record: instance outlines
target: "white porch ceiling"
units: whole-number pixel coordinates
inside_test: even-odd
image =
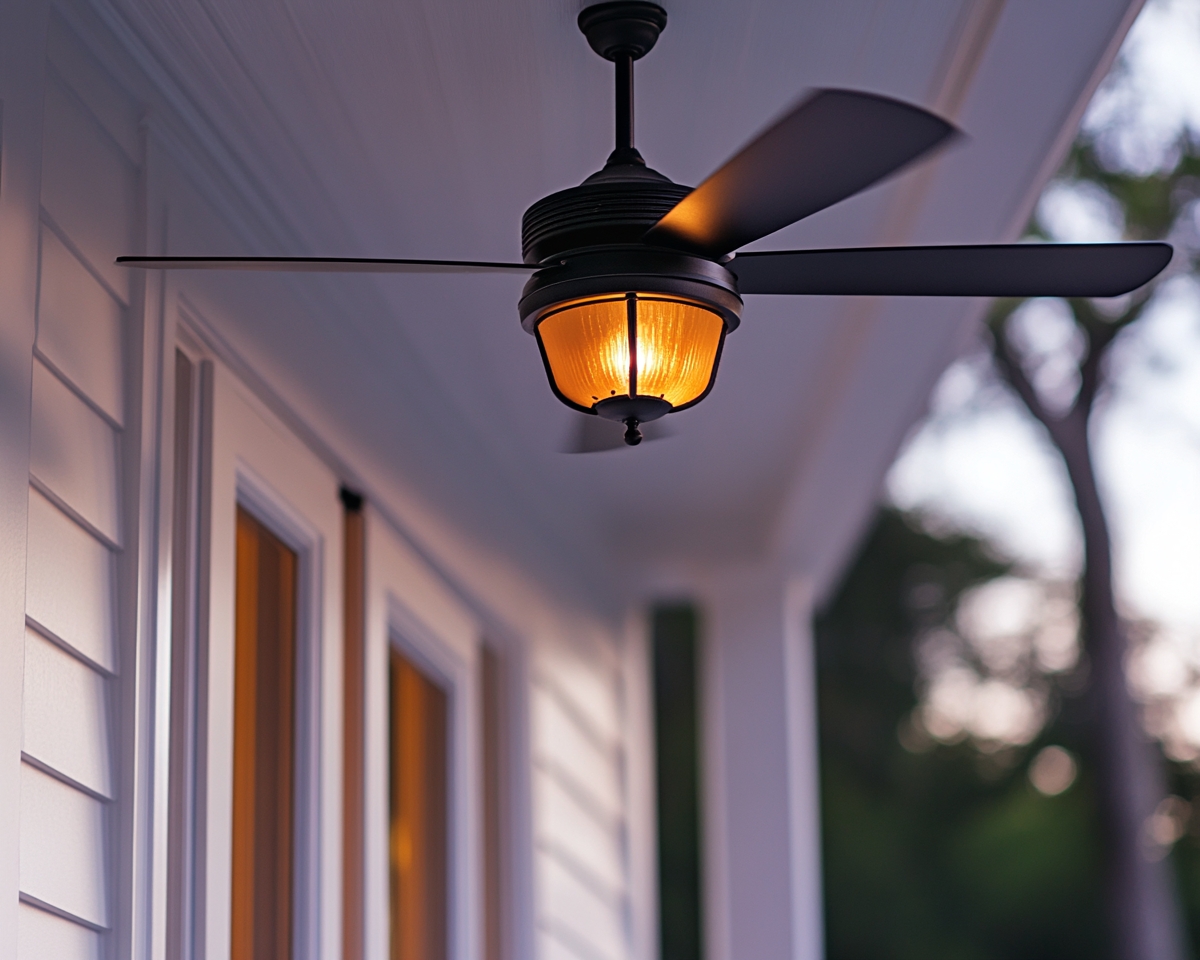
[[[827,579],[849,543],[895,450],[980,306],[963,301],[858,302],[837,298],[747,298],[742,327],[728,340],[715,390],[699,407],[668,419],[673,437],[635,449],[581,456],[559,454],[574,416],[550,395],[534,341],[518,326],[515,305],[522,281],[504,277],[213,277],[197,281],[217,299],[227,291],[266,302],[280,289],[319,304],[316,323],[271,314],[240,315],[234,338],[245,352],[305,392],[347,443],[501,552],[536,542],[545,562],[576,560],[583,577],[612,561],[663,578],[663,571],[764,556],[783,556]],[[516,260],[521,212],[540,196],[579,182],[602,165],[612,144],[612,68],[592,54],[575,25],[580,0],[94,0],[94,8],[133,38],[148,70],[172,80],[196,111],[199,135],[221,139],[278,223],[237,250],[194,249],[176,240],[169,252],[180,254],[274,253]],[[670,21],[657,47],[637,68],[637,143],[649,164],[677,181],[694,184],[811,86],[845,86],[893,95],[951,115],[968,137],[938,160],[758,243],[760,249],[908,242],[977,242],[1012,238],[1070,136],[1080,105],[1131,17],[1131,0],[740,0],[663,0]]]

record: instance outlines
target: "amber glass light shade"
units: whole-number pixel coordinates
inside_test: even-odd
[[[545,315],[538,323],[537,334],[555,391],[571,404],[587,409],[608,398],[641,396],[662,399],[679,409],[703,397],[712,382],[726,324],[720,315],[701,304],[681,299],[632,293],[620,296],[572,301]]]

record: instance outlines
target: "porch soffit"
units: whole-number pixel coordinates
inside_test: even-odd
[[[671,418],[672,438],[633,450],[573,457],[559,454],[573,416],[549,394],[535,346],[516,321],[517,279],[395,276],[301,279],[260,276],[238,282],[266,299],[276,283],[320,293],[320,319],[286,329],[261,314],[244,316],[237,337],[281,369],[304,372],[302,390],[385,471],[393,471],[452,517],[469,501],[478,536],[503,539],[503,525],[489,518],[515,512],[546,542],[630,567],[706,563],[773,552],[817,569],[845,551],[893,453],[979,308],[965,301],[855,302],[837,298],[748,298],[743,326],[729,339],[715,390],[701,406]],[[517,259],[521,211],[541,195],[577,183],[601,165],[611,146],[611,78],[575,28],[576,0],[363,0],[350,6],[314,0],[81,0],[129,35],[152,75],[169,76],[204,139],[216,137],[287,231],[247,237],[242,251],[171,249],[173,253],[283,252],[325,255]],[[1008,240],[1018,231],[1079,107],[1138,4],[1125,0],[1059,0],[1052,4],[991,0],[865,0],[799,4],[783,0],[686,0],[667,7],[671,21],[656,50],[638,66],[637,143],[650,164],[681,183],[695,183],[811,86],[852,86],[920,103],[953,117],[968,138],[934,162],[771,237],[757,248]],[[416,364],[422,377],[388,377],[397,368]],[[427,417],[428,431],[396,421]]]

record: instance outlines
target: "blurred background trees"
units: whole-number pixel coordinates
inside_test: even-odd
[[[1044,194],[1030,233],[1055,240],[1169,239],[1178,249],[1171,267],[1152,287],[1115,301],[1038,301],[997,303],[990,316],[991,340],[947,373],[931,416],[893,472],[892,507],[883,511],[817,629],[829,957],[833,960],[869,958],[1113,957],[1122,960],[1175,960],[1200,941],[1200,621],[1200,555],[1170,543],[1171,530],[1160,531],[1158,590],[1138,589],[1137,539],[1127,533],[1172,476],[1197,476],[1200,451],[1200,375],[1200,296],[1195,280],[1200,221],[1200,4],[1193,0],[1152,0],[1132,32],[1118,64],[1095,98],[1069,160]],[[1024,537],[921,474],[937,458],[982,448],[1004,418],[1057,492],[1040,506],[1023,495],[1024,477],[991,492],[1012,502],[1009,527],[1032,528]],[[1140,449],[1117,428],[1159,438],[1156,485],[1128,483],[1121,466]],[[1188,498],[1176,495],[1176,536],[1188,538]],[[1067,532],[1049,550],[1038,520]],[[1116,570],[1108,515],[1117,503]],[[1200,483],[1189,498],[1200,505]]]

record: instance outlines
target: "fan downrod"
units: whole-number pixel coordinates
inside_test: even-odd
[[[634,108],[633,63],[648,53],[654,46],[667,21],[666,10],[647,0],[611,0],[585,8],[578,16],[578,25],[594,51],[602,57],[614,63],[616,87],[616,146],[606,165],[644,165],[644,160],[633,145]]]

